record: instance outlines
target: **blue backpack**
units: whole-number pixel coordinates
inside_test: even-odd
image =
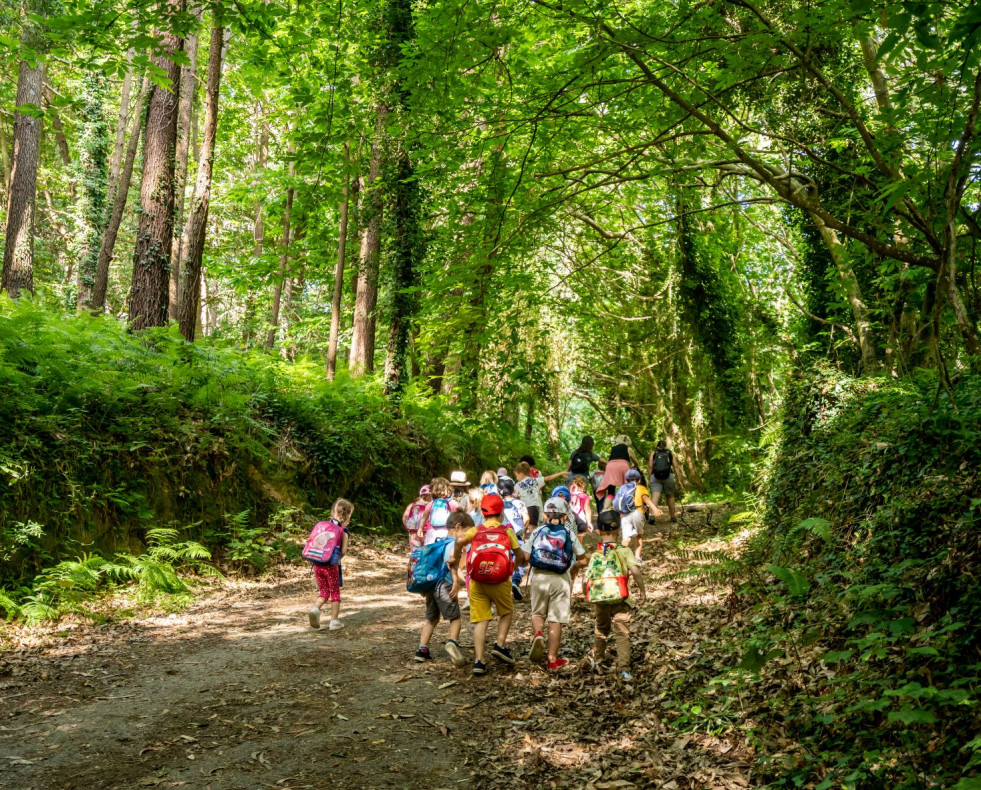
[[[454,538],[445,538],[426,546],[415,548],[411,553],[409,560],[406,586],[407,592],[423,594],[434,590],[441,580],[450,579],[449,570],[444,560],[445,550],[448,544],[454,542]]]
[[[637,485],[635,482],[629,482],[617,489],[614,499],[613,506],[616,511],[622,515],[628,515],[636,510],[635,497],[635,493]]]
[[[434,498],[430,511],[429,520],[430,525],[434,528],[444,528],[448,521],[451,512],[448,500],[444,498]]]
[[[563,525],[554,525],[548,524],[539,528],[533,535],[529,562],[532,567],[541,570],[559,573],[564,573],[569,570],[573,562],[573,541],[569,529]]]

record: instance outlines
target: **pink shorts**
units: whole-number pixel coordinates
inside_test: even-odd
[[[340,602],[340,565],[334,565],[330,566],[314,566],[314,575],[320,596],[327,601],[336,602]]]

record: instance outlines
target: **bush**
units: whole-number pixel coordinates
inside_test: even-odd
[[[412,391],[395,413],[375,380],[325,382],[321,360],[301,359],[291,364],[269,353],[240,351],[228,341],[206,340],[188,345],[173,327],[132,335],[111,318],[53,314],[26,300],[0,303],[0,508],[0,584],[20,586],[42,570],[77,558],[83,545],[105,557],[118,553],[143,557],[152,529],[165,524],[189,524],[179,538],[200,542],[237,566],[262,566],[271,554],[282,553],[282,527],[268,520],[284,508],[322,515],[339,495],[356,503],[354,529],[383,532],[401,530],[400,514],[421,483],[456,466],[477,472],[528,451],[507,426],[488,425]],[[230,526],[225,524],[226,514],[239,514]]]

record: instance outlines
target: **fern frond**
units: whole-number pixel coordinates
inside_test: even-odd
[[[768,567],[769,572],[781,582],[782,582],[791,596],[801,598],[805,596],[810,592],[811,586],[809,581],[802,572],[795,568],[783,566],[779,566],[771,564]]]

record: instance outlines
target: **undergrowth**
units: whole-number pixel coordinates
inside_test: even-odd
[[[782,434],[774,453],[761,507],[741,516],[757,532],[735,552],[679,552],[690,564],[680,575],[730,587],[731,625],[720,633],[719,648],[730,668],[719,675],[719,654],[695,667],[678,695],[693,700],[701,715],[679,715],[678,727],[718,727],[721,720],[738,722],[758,748],[760,769],[769,787],[893,789],[946,787],[973,790],[981,786],[981,716],[978,699],[981,682],[981,532],[981,378],[963,377],[948,395],[925,373],[913,380],[850,379],[824,369],[788,392]]]
[[[528,449],[510,426],[477,421],[439,401],[410,391],[396,413],[374,379],[325,381],[321,359],[286,361],[275,355],[238,349],[231,341],[207,339],[188,345],[174,327],[133,335],[111,318],[57,314],[24,299],[0,304],[0,585],[7,589],[0,611],[33,613],[70,610],[69,595],[125,578],[127,571],[149,577],[161,569],[154,558],[161,526],[183,525],[168,545],[201,546],[227,571],[255,571],[295,549],[296,535],[341,495],[355,502],[354,530],[373,532],[399,531],[401,510],[425,481],[456,467],[472,470],[498,466],[501,459],[516,458]]]

